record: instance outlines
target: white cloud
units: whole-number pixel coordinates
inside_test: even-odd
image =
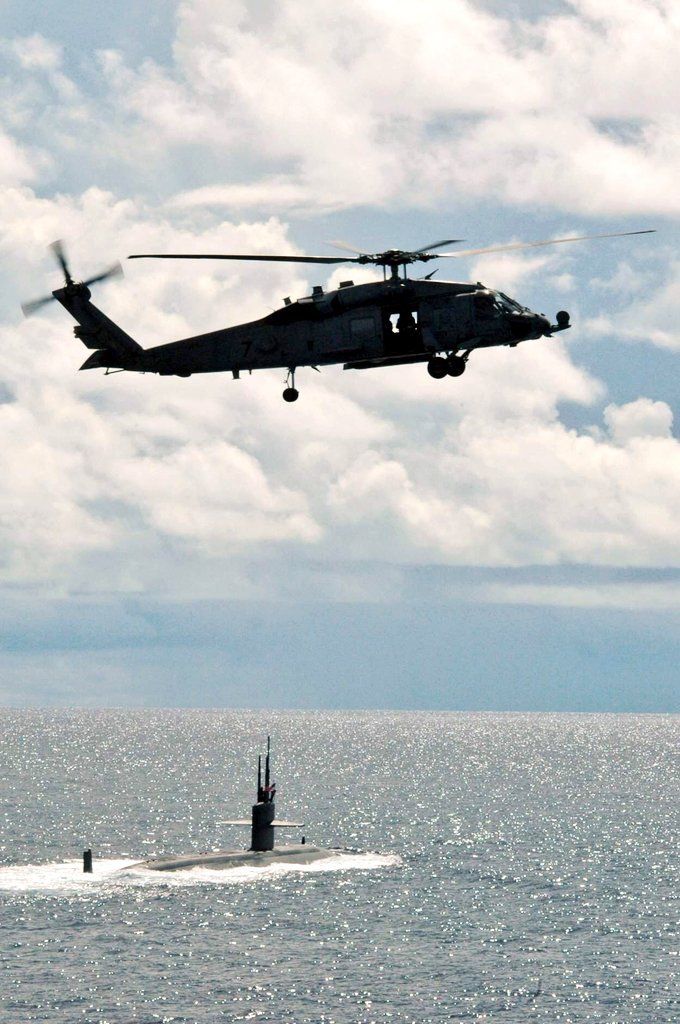
[[[306,190],[298,182],[278,176],[253,183],[207,186],[179,194],[173,197],[168,204],[170,208],[187,209],[205,206],[211,207],[224,207],[228,209],[251,207],[260,208],[269,205],[280,211],[303,206],[307,200]]]
[[[28,70],[38,70],[48,72],[55,72],[61,67],[62,59],[62,48],[41,35],[35,34],[28,37],[23,37],[4,43],[3,49],[14,56],[22,67]]]
[[[359,455],[332,491],[332,509],[355,522],[380,516],[385,537],[390,537],[387,522],[408,538],[408,549],[430,553],[428,557],[460,564],[511,565],[577,563],[608,565],[678,565],[680,544],[673,510],[680,499],[680,444],[668,436],[654,435],[666,413],[655,408],[627,439],[617,433],[615,444],[565,429],[561,424],[530,416],[512,421],[470,411],[449,428],[445,442],[426,453],[403,453],[401,463],[373,453]],[[609,406],[608,421],[622,425],[633,418],[636,410],[616,411]]]
[[[672,6],[634,0],[619,7],[574,4],[571,14],[548,12],[536,22],[511,22],[481,10],[467,0],[429,0],[417,6],[400,0],[349,0],[341,6],[301,4],[300,0],[248,5],[222,0],[188,0],[180,6],[173,67],[162,67],[149,61],[132,70],[113,51],[101,54],[103,70],[117,104],[131,117],[145,127],[134,135],[149,157],[166,148],[199,145],[227,162],[225,176],[190,192],[181,202],[294,203],[322,209],[366,203],[434,203],[453,188],[477,197],[491,191],[517,205],[542,203],[588,214],[677,211],[679,89],[675,67],[680,31]]]
[[[449,141],[443,142],[435,156],[431,185],[438,190],[447,182],[475,195],[498,191],[506,201],[525,206],[536,202],[589,215],[632,213],[678,212],[680,206],[672,196],[673,182],[680,166],[680,153],[657,153],[657,138],[636,146],[622,143],[601,130],[587,118],[571,111],[563,113],[551,110],[514,116],[500,115],[482,120],[474,127],[462,133],[456,143],[456,160],[454,165]]]
[[[264,542],[297,540],[311,544],[320,538],[322,532],[309,514],[304,496],[280,485],[271,485],[257,459],[235,446],[221,441],[200,444],[184,443],[181,448],[166,455],[156,452],[146,458],[140,451],[134,460],[126,460],[115,476],[119,499],[140,509],[151,528],[167,536],[182,538],[194,547],[225,553]]]
[[[0,547],[3,552],[1,579],[22,585],[39,581],[53,583],[56,571],[61,571],[80,555],[94,550],[112,548],[118,532],[114,522],[105,522],[90,510],[90,503],[98,497],[98,485],[92,473],[94,459],[105,449],[99,418],[89,404],[71,399],[66,405],[57,387],[48,386],[35,388],[33,401],[0,405],[0,427],[4,441],[0,451]]]
[[[673,412],[666,403],[643,398],[622,406],[610,405],[604,409],[604,418],[608,429],[614,441],[624,445],[635,438],[672,438]]]
[[[538,29],[544,40],[544,57],[555,66],[555,102],[562,101],[565,107],[581,109],[594,118],[614,118],[626,122],[651,118],[656,115],[677,114],[679,90],[673,55],[680,29],[674,0],[626,0],[613,6],[605,0],[569,0],[574,13],[546,18]]]
[[[73,180],[87,167],[100,183],[122,175],[146,196],[175,194],[182,208],[223,205],[322,212],[367,204],[432,206],[450,196],[493,197],[520,207],[553,207],[592,216],[678,212],[680,202],[675,184],[680,171],[679,86],[675,70],[680,31],[673,4],[633,0],[621,5],[573,3],[569,12],[549,7],[533,22],[498,17],[467,0],[425,0],[417,6],[403,0],[349,0],[337,6],[290,0],[243,5],[235,0],[187,0],[179,5],[172,63],[165,65],[147,59],[131,67],[117,50],[103,49],[95,54],[85,89],[66,74],[64,50],[42,35],[0,42],[0,48],[13,62],[5,82],[6,129],[18,147],[27,147],[39,178],[66,173]]]
[[[659,278],[651,280],[648,275],[631,282],[631,291],[626,295],[626,277],[619,274],[610,284],[613,290],[617,286],[623,295],[622,308],[608,314],[604,312],[587,323],[587,330],[596,336],[614,334],[623,339],[646,342],[664,349],[675,351],[680,350],[680,325],[678,317],[680,306],[680,263],[673,255]]]
[[[100,51],[98,57],[103,74],[110,87],[123,97],[128,105],[128,114],[137,114],[147,123],[149,128],[155,129],[167,144],[180,144],[185,145],[206,140],[225,141],[225,132],[228,122],[228,107],[220,112],[201,102],[201,98],[184,89],[151,62],[144,63],[138,75],[133,73],[124,66],[121,55],[114,51]],[[148,143],[153,146],[153,136],[149,136]]]
[[[558,257],[548,254],[528,256],[521,256],[505,253],[495,253],[476,258],[471,267],[469,276],[472,281],[492,282],[495,289],[501,290],[512,295],[520,288],[527,278],[535,275],[540,271],[545,271]],[[502,243],[490,241],[489,245]]]
[[[605,609],[633,609],[637,611],[677,611],[680,607],[680,587],[676,581],[648,583],[637,581],[633,583],[590,583],[586,585],[542,584],[494,584],[480,589],[479,597],[491,603],[527,605],[550,607]]]
[[[31,181],[36,175],[33,158],[28,150],[20,146],[7,134],[0,129],[0,187],[5,187],[24,182]]]
[[[0,178],[0,185],[38,180],[52,173],[54,166],[49,150],[50,144],[56,142],[55,151],[91,145],[91,135],[77,136],[87,118],[87,105],[74,82],[63,72],[63,49],[40,34],[8,40],[0,38],[0,58],[6,58],[2,81],[3,93],[0,103],[0,126],[4,126],[4,156],[4,176]],[[8,147],[12,158],[6,159]]]

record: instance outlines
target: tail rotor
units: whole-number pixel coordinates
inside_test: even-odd
[[[50,244],[49,248],[54,255],[64,275],[65,281],[67,287],[72,287],[75,283],[70,273],[65,253],[63,240],[59,239]]]
[[[71,274],[62,240],[57,240],[49,246],[64,276],[64,289],[68,295],[74,296],[80,294],[89,297],[89,286],[112,278],[122,276],[123,272],[121,264],[117,262],[98,274],[82,282],[76,282]],[[25,316],[30,316],[57,298],[56,291],[48,295],[22,304],[22,310]]]

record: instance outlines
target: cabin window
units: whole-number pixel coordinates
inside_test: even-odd
[[[405,336],[410,332],[417,330],[418,324],[418,311],[414,308],[403,308],[388,312],[387,317],[387,325],[391,333],[397,335]]]
[[[399,355],[422,351],[422,339],[417,308],[413,306],[400,306],[385,309],[383,322],[385,349],[387,355]]]

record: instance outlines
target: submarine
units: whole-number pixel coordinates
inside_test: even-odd
[[[253,805],[251,819],[233,819],[220,822],[225,825],[251,826],[251,843],[248,849],[228,849],[198,853],[192,852],[178,855],[156,856],[126,866],[122,870],[145,869],[157,871],[171,871],[201,867],[208,867],[212,869],[226,869],[247,866],[268,866],[274,863],[307,865],[316,861],[335,856],[343,851],[336,849],[323,848],[307,844],[303,836],[301,843],[275,846],[275,828],[302,828],[303,823],[275,819],[276,784],[271,780],[271,739],[267,736],[267,746],[264,768],[264,780],[262,773],[262,756],[258,755],[257,800]]]

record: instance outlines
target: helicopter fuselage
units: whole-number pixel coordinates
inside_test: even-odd
[[[107,372],[126,371],[185,377],[203,373],[231,372],[234,378],[257,369],[284,368],[289,372],[283,397],[288,403],[298,400],[294,374],[299,367],[343,364],[344,369],[365,369],[426,361],[428,374],[436,379],[461,376],[473,349],[516,345],[527,340],[551,336],[570,327],[568,312],[557,312],[555,325],[548,318],[483,285],[432,280],[432,274],[417,280],[408,279],[406,268],[417,263],[531,249],[590,240],[654,233],[651,229],[519,242],[446,252],[441,248],[460,243],[458,239],[441,239],[421,248],[365,253],[343,242],[330,243],[353,254],[349,256],[257,253],[132,253],[128,259],[217,260],[330,265],[347,264],[382,267],[384,280],[355,285],[351,280],[328,292],[318,285],[310,295],[293,302],[286,298],[283,307],[258,320],[145,349],[92,303],[89,286],[122,273],[118,263],[78,284],[71,275],[62,241],[57,240],[50,247],[64,276],[64,287],[21,306],[27,316],[55,299],[78,321],[74,333],[92,352],[80,369],[103,368]]]
[[[74,333],[94,352],[80,369],[101,368],[186,377],[196,373],[231,372],[235,376],[255,369],[313,367],[342,363],[346,370],[431,361],[441,352],[454,359],[462,352],[465,360],[473,349],[497,346],[514,346],[526,340],[548,336],[569,326],[567,313],[554,326],[547,317],[529,310],[500,292],[475,284],[423,280],[415,281],[405,278],[354,285],[350,280],[331,292],[316,286],[310,296],[286,304],[259,320],[143,349],[90,303],[89,290],[80,286],[55,290],[54,297],[79,321]]]

